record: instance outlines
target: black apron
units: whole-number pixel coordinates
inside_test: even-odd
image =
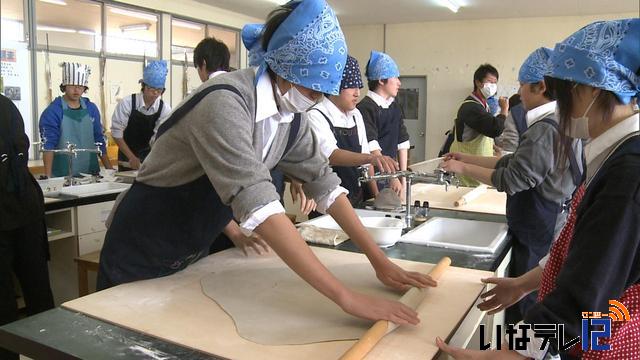
[[[185,268],[209,253],[210,246],[233,217],[231,208],[222,203],[206,174],[189,183],[173,187],[156,187],[135,181],[115,211],[112,223],[107,231],[101,255],[97,286],[99,290],[120,284],[139,280],[155,278],[172,274]],[[229,85],[221,84],[208,87],[195,95],[173,113],[158,131],[157,138],[180,121],[203,98],[212,91],[221,90],[231,91],[241,97],[237,89]],[[293,145],[300,126],[300,114],[296,114],[292,123],[284,155]]]
[[[547,254],[553,240],[555,227],[558,216],[568,204],[557,203],[542,197],[534,187],[507,197],[506,212],[507,222],[512,243],[512,258],[510,268],[510,277],[516,277],[522,275],[538,265],[539,261]],[[511,307],[507,312],[508,321],[517,321],[536,301],[537,293],[533,293],[519,301],[518,306]],[[584,171],[581,171],[572,149],[570,146],[569,161],[569,168],[574,183],[577,187],[582,181]],[[551,119],[545,118],[538,122],[550,124],[557,130],[559,124]]]
[[[345,188],[349,191],[348,197],[352,205],[356,206],[363,201],[363,191],[359,181],[360,175],[356,167],[348,166],[332,166],[332,168],[341,180],[341,186]],[[357,125],[350,128],[335,127],[327,116],[323,112],[316,108],[313,108],[317,111],[325,118],[337,142],[338,149],[340,149],[357,153],[361,153],[362,149],[359,139]]]
[[[378,133],[378,142],[381,148],[381,153],[394,159],[397,159],[398,151],[397,147],[399,142],[402,113],[400,107],[391,105],[389,108],[379,108],[377,113],[378,115],[376,122]],[[378,191],[389,186],[389,180],[384,180],[382,181],[377,181]]]
[[[164,103],[161,99],[158,110],[155,114],[146,115],[137,110],[136,94],[132,94],[132,109],[129,117],[127,126],[124,131],[123,138],[127,145],[134,154],[142,162],[148,154],[150,150],[149,142],[154,133],[155,126],[162,112]],[[118,153],[118,159],[119,163],[118,170],[123,171],[132,170],[131,168],[121,165],[120,162],[125,162],[129,161],[125,154],[119,150]]]

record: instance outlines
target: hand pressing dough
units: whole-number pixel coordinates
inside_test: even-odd
[[[346,313],[338,306],[309,285],[283,264],[277,267],[236,269],[212,273],[203,277],[201,283],[204,294],[216,301],[233,320],[240,336],[250,341],[266,345],[284,345],[305,344],[329,341],[357,339],[374,323],[356,318]],[[385,287],[376,277],[373,269],[369,263],[333,265],[329,270],[348,287],[355,291],[379,297],[397,300],[402,295]]]

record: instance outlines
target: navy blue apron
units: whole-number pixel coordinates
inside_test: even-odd
[[[161,99],[158,110],[155,114],[146,115],[137,110],[136,94],[132,94],[132,109],[128,121],[127,126],[124,131],[123,139],[127,145],[134,154],[142,162],[148,154],[150,150],[149,142],[154,133],[155,126],[162,112],[164,103]],[[122,171],[133,170],[130,168],[119,164],[130,160],[119,149],[118,154],[118,159],[119,163],[118,170]]]
[[[360,176],[357,167],[347,166],[332,166],[333,171],[336,173],[341,180],[341,186],[345,188],[349,191],[348,197],[352,205],[358,205],[363,199],[362,187],[358,180]],[[357,124],[350,128],[335,127],[327,116],[323,112],[316,108],[313,108],[317,111],[325,118],[337,142],[338,149],[340,149],[357,153],[361,153],[362,147],[360,144]]]
[[[189,183],[173,187],[156,187],[136,181],[125,195],[115,212],[113,220],[106,234],[103,248],[101,254],[97,285],[98,290],[129,282],[160,277],[172,274],[185,268],[208,254],[211,244],[233,217],[231,208],[223,204],[206,174]],[[241,96],[236,88],[225,84],[219,84],[208,87],[195,95],[173,113],[158,131],[158,138],[182,119],[203,98],[212,91],[221,90],[231,91]],[[292,122],[284,155],[291,148],[300,127],[300,117],[298,113]]]
[[[558,216],[566,205],[548,200],[541,196],[535,188],[530,189],[507,196],[506,211],[507,222],[512,243],[512,258],[510,266],[509,277],[515,277],[520,276],[538,265],[539,261],[547,254],[551,245]],[[510,307],[507,312],[507,323],[519,321],[528,308],[536,303],[537,291],[520,300],[517,306]],[[569,168],[574,183],[577,187],[582,181],[582,173],[571,147],[569,147],[570,151],[569,157]],[[546,118],[539,121],[553,126],[557,131],[558,123],[550,119]]]
[[[381,153],[394,159],[397,159],[398,149],[397,148],[399,141],[402,113],[400,108],[393,105],[386,109],[380,107],[378,111],[378,117],[376,121],[376,124],[378,132],[378,142],[381,148]],[[378,191],[390,186],[389,185],[389,181],[386,180],[382,181],[377,181]]]
[[[519,104],[510,109],[512,118],[513,120],[520,139],[522,138],[522,136],[527,129],[528,128],[526,120],[526,112],[522,104]]]

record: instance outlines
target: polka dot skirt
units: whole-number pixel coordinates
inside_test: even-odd
[[[618,301],[626,306],[630,314],[630,321],[612,321],[611,337],[599,340],[601,344],[611,344],[611,351],[596,351],[590,350],[582,353],[580,344],[576,345],[571,349],[570,353],[583,359],[596,360],[640,360],[640,285],[633,285],[626,290]],[[567,257],[574,231],[576,220],[576,211],[585,193],[584,184],[579,187],[574,196],[569,217],[558,239],[552,246],[549,258],[543,272],[538,298],[539,302],[556,287],[555,281]],[[580,309],[586,311],[590,309]]]

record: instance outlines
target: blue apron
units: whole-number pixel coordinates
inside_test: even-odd
[[[78,110],[69,108],[66,102],[62,98],[63,117],[60,126],[60,137],[56,149],[65,149],[67,142],[74,144],[80,149],[92,149],[96,148],[96,143],[93,131],[93,123],[95,119],[91,117],[87,109],[85,98],[81,98],[80,101],[81,106]],[[97,154],[85,152],[78,152],[72,163],[72,175],[78,175],[81,173],[98,174],[99,168]],[[68,176],[68,169],[69,155],[54,153],[52,168],[52,177]]]
[[[134,154],[142,162],[151,149],[149,143],[153,135],[156,124],[162,112],[164,104],[160,99],[159,107],[156,113],[147,115],[142,113],[136,109],[136,94],[132,94],[132,109],[129,117],[128,122],[123,134],[123,139],[127,145]],[[119,150],[118,155],[119,163],[130,161],[123,152]],[[133,169],[122,165],[119,165],[117,170],[122,171],[132,170]]]
[[[511,195],[507,195],[506,212],[507,222],[512,243],[512,258],[509,273],[509,277],[517,277],[537,266],[539,262],[548,252],[553,239],[557,218],[567,205],[544,199],[534,187]],[[521,300],[517,305],[507,309],[507,323],[519,321],[528,308],[536,302],[537,293],[533,292]],[[569,154],[569,169],[576,187],[582,182],[582,173],[572,150]],[[551,119],[546,118],[539,121],[554,126],[557,130],[558,124]]]
[[[347,166],[332,166],[333,171],[336,173],[341,180],[341,186],[345,188],[349,191],[348,197],[352,205],[356,205],[363,201],[363,190],[359,181],[358,180],[360,176],[357,167]],[[325,118],[337,142],[338,149],[340,149],[357,153],[361,153],[362,147],[360,144],[357,124],[350,128],[335,127],[327,116],[323,112],[316,108],[313,108],[317,111]]]
[[[399,142],[400,130],[402,114],[401,109],[397,106],[391,106],[387,109],[379,108],[376,124],[378,132],[378,142],[381,148],[381,153],[394,159],[397,159],[398,151],[397,147]],[[389,181],[386,180],[382,181],[377,181],[378,191],[390,186],[389,185]]]
[[[112,223],[107,231],[101,255],[97,284],[99,290],[120,284],[139,280],[155,278],[172,274],[185,268],[209,253],[210,246],[233,217],[231,208],[223,203],[206,174],[191,182],[173,187],[156,187],[135,181],[115,211]],[[180,121],[203,98],[212,91],[225,90],[233,92],[241,96],[237,89],[229,85],[222,84],[208,87],[195,95],[173,113],[158,131],[157,138]],[[291,148],[300,127],[300,117],[298,113],[292,122],[284,155]]]

